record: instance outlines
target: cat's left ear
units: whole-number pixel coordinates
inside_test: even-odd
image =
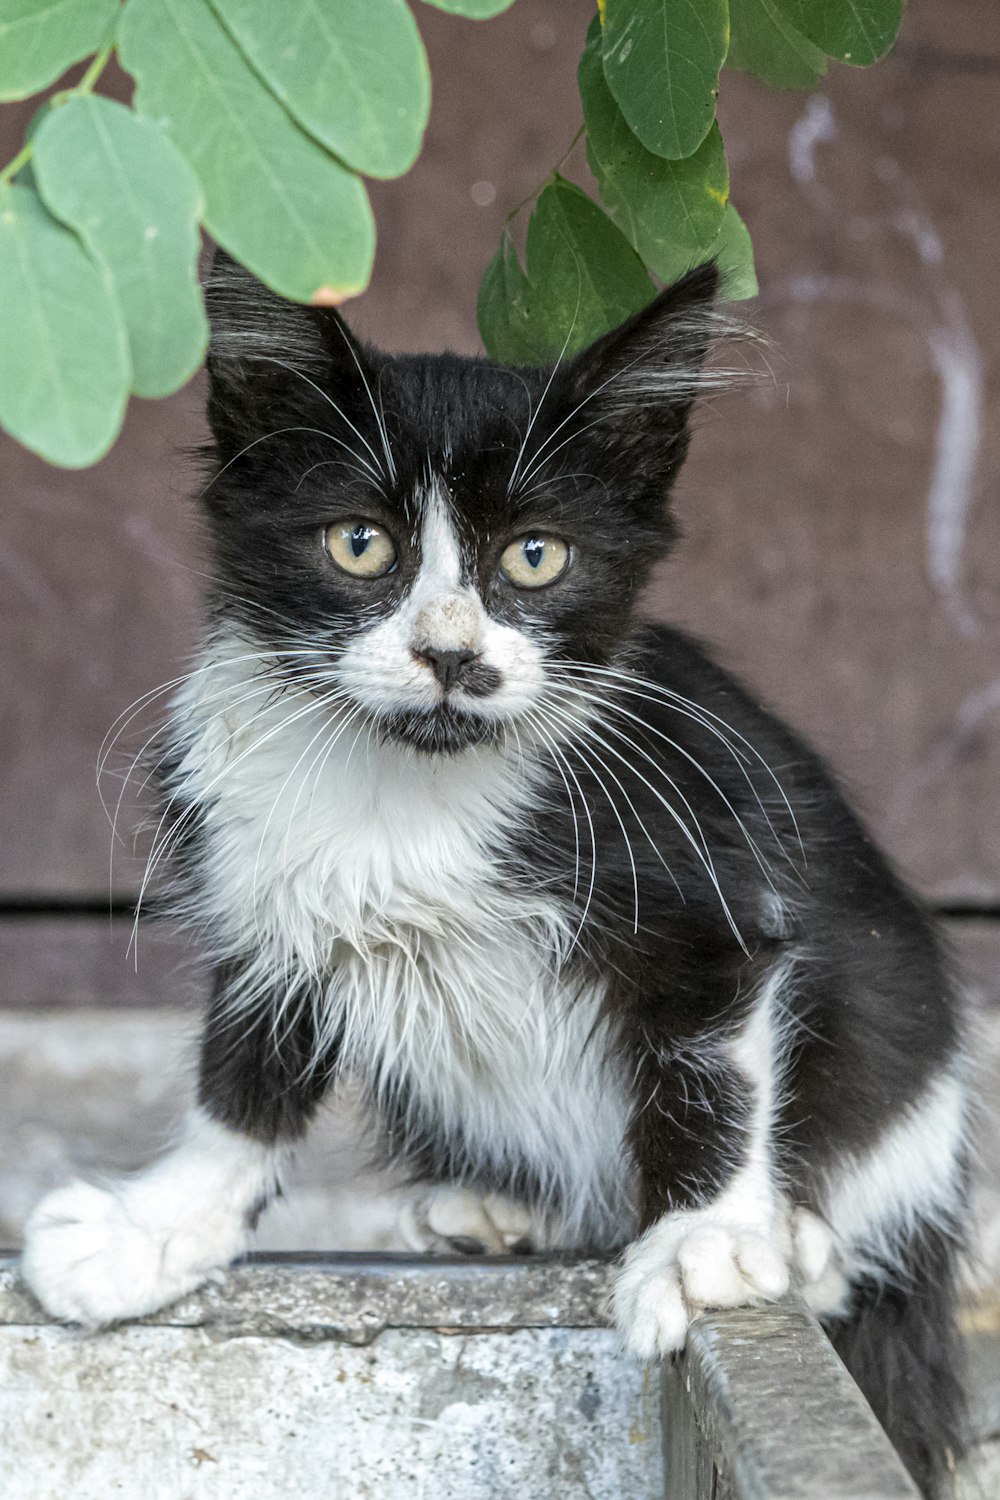
[[[225,459],[266,431],[285,425],[314,423],[327,427],[338,420],[330,402],[346,407],[353,404],[375,372],[373,352],[358,342],[334,309],[313,307],[288,301],[270,290],[219,248],[204,290],[211,331],[208,359],[209,389],[208,416],[221,456]]]
[[[611,457],[632,457],[650,479],[671,479],[686,452],[689,410],[705,379],[703,368],[705,356],[723,321],[713,309],[720,276],[714,263],[706,262],[663,290],[649,305],[575,356],[565,371],[563,390],[583,442],[600,446]]]

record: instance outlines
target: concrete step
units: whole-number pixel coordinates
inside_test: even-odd
[[[710,1500],[918,1500],[915,1489],[812,1316],[796,1300],[699,1319],[681,1363],[646,1369],[621,1357],[616,1336],[601,1323],[612,1267],[599,1262],[538,1257],[529,1262],[357,1257],[260,1259],[154,1317],[91,1338],[51,1325],[19,1286],[13,1266],[0,1265],[0,1489],[6,1500],[104,1500],[113,1493],[133,1500],[375,1500],[620,1500]]]
[[[18,1284],[12,1268],[0,1269],[0,1493],[4,1500],[109,1500],[242,1500],[438,1496],[459,1500],[604,1499],[664,1494],[659,1378],[623,1360],[599,1313],[608,1269],[480,1262],[392,1265],[366,1280],[328,1261],[253,1267],[154,1319],[94,1337],[52,1326]],[[16,1246],[24,1217],[43,1192],[78,1171],[93,1174],[141,1167],[161,1149],[191,1097],[190,1066],[196,1023],[192,1016],[166,1010],[0,1012],[0,1243]],[[365,1171],[357,1115],[348,1092],[327,1110],[297,1163],[288,1195],[263,1219],[258,1244],[269,1250],[368,1252],[404,1248],[397,1226],[399,1189],[389,1176]],[[958,1480],[957,1500],[989,1500],[1000,1495],[1000,1304],[987,1288],[997,1269],[996,1158],[989,1150],[981,1158],[977,1239],[979,1296],[964,1311],[972,1362],[976,1448]]]

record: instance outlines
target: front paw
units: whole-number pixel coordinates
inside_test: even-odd
[[[698,1214],[667,1216],[651,1227],[626,1253],[612,1293],[612,1314],[630,1352],[642,1360],[666,1356],[683,1348],[690,1321],[709,1307],[728,1308],[781,1297],[789,1288],[789,1246],[785,1234],[767,1234],[698,1221]]]
[[[203,1222],[199,1231],[166,1224],[149,1213],[149,1204],[135,1202],[128,1183],[109,1191],[79,1180],[46,1196],[27,1222],[21,1268],[25,1281],[48,1312],[55,1318],[93,1328],[150,1313],[196,1288],[218,1266],[241,1248],[234,1242],[231,1249],[219,1226]]]

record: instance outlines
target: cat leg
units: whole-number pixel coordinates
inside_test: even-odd
[[[276,1189],[281,1159],[277,1150],[214,1121],[206,1111],[192,1109],[171,1152],[135,1176],[101,1184],[78,1180],[49,1193],[35,1209],[26,1225],[21,1274],[49,1313],[62,1320],[94,1327],[148,1314],[190,1291],[246,1249],[256,1205],[267,1201]]]
[[[177,1143],[163,1158],[135,1176],[99,1185],[78,1180],[49,1194],[35,1209],[26,1226],[21,1273],[50,1314],[91,1328],[148,1314],[186,1294],[226,1266],[246,1249],[260,1213],[279,1189],[281,1173],[295,1140],[303,1133],[330,1080],[329,1060],[317,1067],[311,1006],[302,1003],[291,1020],[282,1019],[276,1030],[272,1015],[241,1016],[226,1006],[224,981],[209,1012],[203,1036],[198,1103],[183,1123]]]
[[[630,1351],[642,1359],[668,1355],[684,1346],[689,1321],[707,1307],[729,1307],[781,1297],[788,1289],[794,1250],[790,1207],[778,1180],[771,1134],[780,1086],[780,987],[785,975],[779,966],[765,979],[738,1027],[719,1027],[680,1045],[670,1031],[667,1005],[661,1046],[649,1020],[642,1026],[643,1048],[636,1060],[636,1103],[631,1128],[631,1145],[639,1175],[641,1236],[627,1249],[613,1289],[612,1313]]]

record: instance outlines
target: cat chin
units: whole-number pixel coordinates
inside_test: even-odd
[[[381,715],[378,724],[378,735],[382,742],[404,744],[422,753],[455,755],[476,746],[496,744],[501,736],[501,727],[496,721],[441,705],[429,710],[404,710]]]

